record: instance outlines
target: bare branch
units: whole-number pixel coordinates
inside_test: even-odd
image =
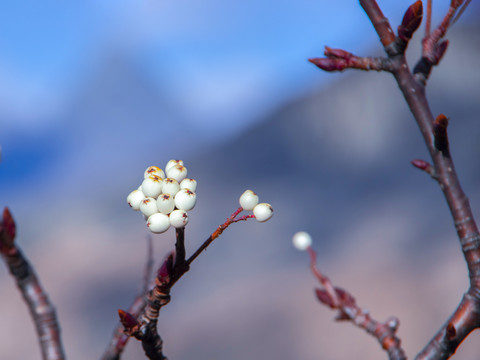
[[[146,305],[146,295],[150,287],[153,265],[154,264],[153,257],[153,241],[152,236],[147,236],[147,257],[144,269],[142,284],[139,292],[128,309],[126,313],[131,314],[134,318],[138,318],[144,310]],[[108,347],[102,356],[100,360],[118,360],[127,344],[130,337],[124,333],[125,327],[121,320],[114,330],[112,338]]]
[[[0,222],[0,253],[16,283],[29,309],[36,328],[37,336],[38,336],[43,360],[61,360],[65,359],[63,347],[60,334],[60,328],[57,319],[54,307],[40,283],[33,269],[18,247],[14,244],[16,228],[12,215],[6,207],[3,213],[3,218]]]
[[[366,13],[373,25],[388,55],[392,51],[391,47],[395,40],[395,36],[393,31],[387,18],[383,14],[380,8],[375,0],[360,0],[360,4]]]
[[[316,289],[316,295],[319,301],[334,310],[338,310],[337,321],[350,321],[358,327],[364,330],[378,340],[384,350],[387,351],[390,360],[406,360],[407,358],[401,346],[401,341],[396,335],[399,322],[397,318],[390,318],[385,323],[381,323],[372,318],[368,312],[357,305],[355,299],[350,293],[343,289],[338,287],[334,287],[329,278],[321,273],[316,266],[316,252],[309,246],[307,250],[310,256],[310,267],[312,272],[324,289]]]
[[[448,46],[448,41],[441,41],[452,22],[453,16],[462,5],[464,0],[452,0],[450,7],[442,22],[435,30],[430,33],[431,3],[427,6],[427,32],[423,44],[423,57],[417,64],[412,75],[406,62],[404,54],[398,52],[393,43],[391,28],[375,0],[361,0],[360,3],[372,22],[389,57],[392,68],[392,72],[418,125],[433,161],[433,166],[421,160],[414,161],[413,165],[431,174],[438,182],[448,204],[467,265],[470,279],[470,287],[456,310],[416,358],[420,360],[429,359],[446,359],[451,356],[464,338],[474,329],[480,327],[480,235],[467,198],[460,184],[448,146],[447,119],[443,114],[434,119],[425,94],[425,85],[432,67],[440,61]]]
[[[166,258],[157,272],[153,289],[148,292],[144,308],[140,315],[127,311],[119,310],[119,314],[120,320],[124,328],[124,333],[128,336],[133,336],[142,342],[142,346],[148,359],[163,360],[167,359],[163,353],[163,343],[161,338],[158,333],[157,325],[160,309],[170,302],[170,292],[175,283],[190,269],[190,264],[229,226],[234,223],[256,217],[252,214],[239,217],[237,216],[244,210],[240,206],[227,220],[224,224],[220,225],[189,259],[185,261],[185,247],[184,228],[180,228],[176,229],[176,251],[171,252]],[[105,358],[102,360],[116,360],[120,357],[113,357],[111,358]]]
[[[389,59],[384,57],[359,57],[349,52],[339,49],[333,49],[325,46],[324,54],[327,58],[317,58],[309,59],[310,62],[314,64],[322,70],[331,72],[336,71],[342,71],[349,68],[363,70],[367,71],[371,70],[380,71],[391,71],[391,67]]]
[[[224,230],[232,224],[240,221],[244,221],[254,217],[253,215],[248,215],[237,218],[237,216],[244,210],[240,206],[226,221],[226,222],[220,225],[215,232],[213,232],[210,236],[195,252],[186,262],[189,266],[212,242],[222,234]]]

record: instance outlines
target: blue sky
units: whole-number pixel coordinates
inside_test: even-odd
[[[0,142],[7,152],[10,143],[20,142],[14,151],[24,150],[26,159],[33,149],[22,146],[30,138],[40,139],[33,147],[49,148],[48,144],[52,129],[74,129],[69,136],[90,136],[78,134],[72,115],[82,94],[102,85],[102,76],[109,67],[108,58],[120,58],[149,82],[149,91],[160,94],[163,104],[172,111],[157,116],[171,119],[172,123],[183,123],[200,143],[235,135],[281,104],[340,77],[323,73],[307,62],[307,58],[321,55],[325,45],[343,48],[367,56],[374,49],[381,51],[375,32],[357,1],[285,1],[257,0],[233,1],[209,0],[200,2],[192,0],[175,1],[101,0],[44,1],[20,0],[0,2]],[[379,3],[395,28],[411,1],[381,1]],[[106,101],[91,109],[92,123],[101,126],[94,118],[99,108],[113,106]],[[448,2],[435,3],[435,15],[444,14]],[[140,96],[138,88],[128,88],[132,98]],[[467,13],[472,19],[475,12],[472,5]],[[52,152],[63,151],[60,144]],[[103,126],[109,127],[107,118]]]
[[[235,114],[240,106],[261,109],[261,103],[270,104],[274,99],[287,97],[323,79],[325,75],[315,74],[305,62],[306,58],[320,54],[325,44],[359,51],[377,39],[357,1],[255,1],[227,2],[218,0],[202,1],[138,1],[128,0],[36,1],[21,0],[0,2],[0,115],[15,118],[16,127],[27,125],[30,130],[40,128],[65,107],[99,60],[111,52],[123,53],[132,58],[161,87],[168,86],[171,101],[189,103],[187,117],[199,115],[206,124],[218,122],[217,118]],[[384,2],[380,4],[393,24],[397,24],[410,1]],[[442,13],[441,4],[436,5],[437,13]]]

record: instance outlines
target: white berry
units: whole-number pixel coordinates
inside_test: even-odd
[[[196,193],[188,189],[180,189],[175,196],[175,205],[178,209],[188,211],[194,208],[194,207],[196,203]]]
[[[294,247],[299,250],[303,251],[310,247],[312,243],[312,239],[310,235],[306,232],[302,231],[301,232],[297,232],[293,237],[292,239]]]
[[[186,178],[187,174],[187,169],[185,166],[181,165],[175,165],[166,170],[166,174],[168,178],[172,178],[176,180],[180,183],[182,180]]]
[[[197,184],[196,180],[190,178],[186,178],[181,181],[180,186],[181,189],[188,189],[194,192],[196,191]]]
[[[175,210],[171,212],[169,216],[170,220],[170,224],[176,228],[182,228],[186,226],[189,220],[187,212],[183,210]]]
[[[264,222],[270,219],[273,215],[273,209],[271,205],[267,203],[260,203],[253,208],[253,213],[258,222]]]
[[[163,180],[162,191],[163,193],[173,195],[171,196],[175,196],[175,195],[180,189],[179,183],[175,179],[171,178],[166,178]]]
[[[163,178],[160,177],[156,175],[148,175],[150,176],[146,177],[142,183],[141,188],[142,186],[142,191],[147,197],[151,197],[155,198],[159,196],[162,192]]]
[[[155,198],[148,197],[141,201],[139,208],[142,213],[146,216],[148,217],[155,213],[159,212],[158,211]]]
[[[156,175],[162,178],[165,178],[165,174],[162,169],[156,166],[151,166],[147,168],[144,173],[144,178],[146,178],[150,175]]]
[[[170,226],[170,221],[168,216],[164,214],[160,213],[155,213],[148,217],[147,223],[147,227],[154,233],[162,233],[168,230]]]
[[[140,203],[144,200],[145,196],[141,190],[133,190],[127,197],[127,202],[132,209],[136,211],[140,210]]]
[[[248,211],[253,210],[256,205],[258,204],[259,199],[257,195],[251,190],[246,190],[240,197],[239,201],[240,205],[243,209]]]
[[[164,214],[169,214],[173,211],[175,207],[175,203],[174,198],[172,195],[166,194],[162,194],[157,198],[156,202],[158,211]]]
[[[182,160],[169,160],[165,167],[165,171],[168,171],[169,169],[170,168],[177,165],[184,165],[184,164]]]

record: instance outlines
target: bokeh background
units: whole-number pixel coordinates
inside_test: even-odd
[[[374,30],[356,1],[174,1],[92,0],[39,2],[28,0],[0,2],[0,206],[9,206],[18,224],[18,242],[33,263],[58,311],[68,359],[98,359],[109,341],[120,308],[127,308],[141,283],[148,231],[141,216],[127,208],[126,195],[140,184],[144,169],[151,164],[163,167],[170,158],[182,158],[199,185],[197,206],[190,214],[187,236],[188,252],[194,251],[208,235],[236,209],[239,195],[250,187],[275,208],[275,216],[264,225],[253,221],[233,225],[193,265],[191,272],[173,288],[171,303],[162,310],[159,329],[170,359],[335,359],[356,358],[385,359],[376,341],[349,324],[333,322],[334,313],[317,303],[312,293],[316,283],[309,272],[307,255],[291,247],[291,237],[298,230],[310,231],[319,254],[319,266],[339,286],[346,287],[379,321],[396,314],[401,322],[399,333],[410,358],[421,349],[456,306],[468,285],[466,269],[446,205],[436,183],[408,163],[415,158],[427,158],[425,145],[391,75],[353,72],[326,75],[305,60],[322,54],[324,45],[343,48],[363,56],[383,54]],[[440,66],[435,68],[427,89],[433,112],[450,116],[451,151],[475,214],[480,215],[480,135],[479,6],[474,1],[457,24],[449,31],[450,47]],[[0,272],[1,359],[40,359],[34,326],[5,266]],[[396,28],[410,1],[383,2],[379,3]],[[174,231],[153,237],[157,264],[174,245]],[[480,348],[478,334],[472,334],[454,358],[477,359]],[[123,359],[143,359],[139,343],[131,341]],[[408,50],[412,65],[418,59],[420,35],[415,36]],[[448,1],[434,2],[435,20],[445,13]]]

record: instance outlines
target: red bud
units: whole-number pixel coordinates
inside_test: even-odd
[[[352,53],[346,51],[341,49],[333,49],[326,46],[325,48],[324,55],[328,57],[333,57],[347,59],[351,57],[352,57]]]
[[[349,293],[343,289],[338,287],[335,287],[335,291],[340,302],[341,306],[354,307],[356,307],[356,302],[354,297]]]
[[[331,72],[336,71],[342,71],[346,69],[348,65],[346,61],[344,59],[338,58],[312,58],[314,59],[309,59],[309,61],[321,69],[325,71]]]
[[[423,8],[422,1],[418,0],[408,8],[404,15],[401,25],[398,28],[398,35],[403,41],[407,42],[411,38],[413,34],[418,28],[422,20],[423,14]]]
[[[320,302],[328,306],[333,309],[335,307],[331,297],[328,294],[325,290],[320,289],[316,288],[315,291],[317,297]]]
[[[423,160],[419,159],[414,159],[416,160],[412,160],[411,163],[412,165],[421,170],[428,170],[431,166],[430,164]]]
[[[12,216],[8,208],[9,207],[5,207],[3,214],[3,218],[0,222],[0,250],[4,250],[3,251],[11,249],[13,247],[14,241],[16,234],[16,226]]]
[[[158,282],[163,285],[167,285],[170,281],[173,274],[174,263],[175,253],[173,250],[170,254],[168,254],[163,263],[159,269],[157,273],[157,282]]]

